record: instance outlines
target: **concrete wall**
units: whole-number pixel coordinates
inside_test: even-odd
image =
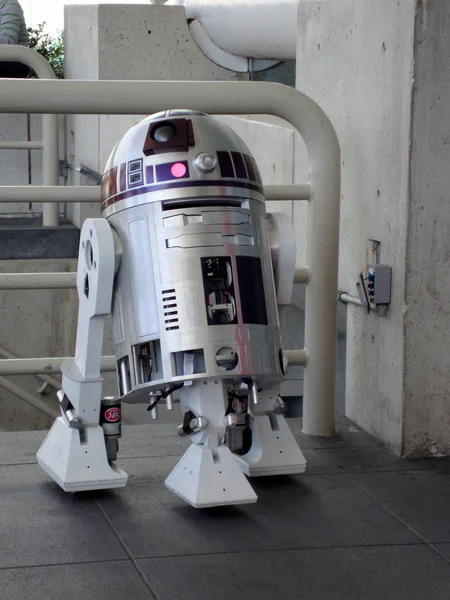
[[[32,291],[0,291],[0,322],[1,338],[0,345],[21,358],[55,356],[72,356],[75,348],[75,337],[78,299],[74,290],[34,290]],[[46,428],[51,423],[51,419],[0,387],[0,424],[3,429],[10,430],[41,429]],[[76,269],[76,261],[33,260],[31,261],[0,261],[0,272],[49,272],[72,271]],[[19,376],[9,378],[35,396],[39,383],[38,379],[32,376],[26,377]],[[48,403],[56,409],[57,405],[55,393],[51,388],[47,398]]]
[[[450,256],[449,243],[450,221],[449,200],[450,178],[449,162],[450,152],[450,4],[445,0],[418,1],[415,26],[415,67],[413,97],[410,178],[406,265],[406,301],[408,309],[405,316],[405,415],[404,449],[405,455],[450,454],[450,387],[449,383],[450,363],[449,306],[450,284]]]
[[[347,415],[398,452],[402,450],[403,428],[404,313],[406,309],[404,293],[409,141],[414,23],[413,1],[405,0],[393,3],[389,0],[380,0],[375,3],[368,0],[302,1],[299,6],[299,32],[297,66],[297,87],[317,101],[327,113],[336,128],[342,151],[342,186],[340,263],[339,286],[354,295],[358,273],[367,268],[369,239],[379,240],[381,244],[381,261],[393,267],[393,294],[391,310],[387,318],[368,316],[358,307],[348,307],[347,354]]]
[[[446,2],[343,0],[303,0],[299,6],[299,32],[297,66],[297,87],[314,98],[329,115],[337,131],[342,149],[342,206],[341,217],[340,288],[355,294],[358,272],[365,271],[372,258],[372,239],[381,242],[381,262],[393,266],[393,294],[391,310],[386,318],[367,316],[360,308],[348,307],[347,358],[347,415],[399,453],[411,456],[450,452],[450,407],[448,391],[447,307],[448,251],[447,235],[450,224],[447,195],[450,178],[448,167],[448,103],[450,60],[447,29],[450,25],[450,8]]]

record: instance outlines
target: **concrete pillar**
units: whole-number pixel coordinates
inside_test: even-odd
[[[450,68],[450,4],[444,0],[377,0],[303,0],[299,6],[299,34],[297,64],[297,88],[314,98],[327,112],[337,131],[342,149],[342,187],[340,287],[355,294],[358,274],[373,260],[373,240],[380,241],[380,261],[393,267],[392,306],[386,319],[366,314],[358,307],[348,307],[347,390],[347,415],[398,453],[410,457],[450,453],[450,401],[448,378],[450,362],[448,326],[449,268],[448,233],[450,226],[448,203],[450,172],[448,168]]]

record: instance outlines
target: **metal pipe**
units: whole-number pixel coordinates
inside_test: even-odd
[[[268,185],[264,187],[264,189],[266,200],[275,201],[309,201],[311,197],[311,187],[307,184],[295,184],[291,185]]]
[[[42,141],[28,141],[24,142],[4,141],[0,141],[0,149],[42,149],[43,145]]]
[[[254,405],[258,405],[260,400],[259,401],[259,396],[258,385],[256,380],[253,380],[252,389],[251,387],[252,395],[252,400]]]
[[[62,363],[68,359],[68,357],[48,357],[46,358],[7,359],[0,361],[0,375],[6,376],[21,375],[54,374],[60,374]],[[100,371],[105,372],[116,372],[116,361],[114,356],[102,356]]]
[[[338,293],[338,301],[339,301],[345,304],[351,304],[359,306],[363,306],[359,297],[353,296],[345,292],[342,291]]]
[[[76,282],[77,272],[60,273],[0,273],[0,290],[39,289],[71,289],[76,288]]]
[[[7,390],[19,398],[26,402],[32,406],[36,409],[44,413],[51,418],[55,419],[60,415],[59,411],[55,410],[51,408],[44,402],[38,398],[34,396],[26,390],[2,376],[0,376],[0,386]]]
[[[304,350],[285,350],[284,355],[287,360],[289,366],[304,366],[304,367],[308,365],[308,355],[307,351],[303,349]]]
[[[99,186],[0,186],[0,203],[25,202],[78,203],[78,202],[89,203],[100,203],[101,199],[101,191]],[[311,193],[310,185],[305,184],[299,184],[295,185],[274,185],[265,187],[265,197],[267,201],[286,201],[309,200]]]
[[[50,385],[57,390],[61,390],[61,382],[54,378],[48,375],[38,374],[37,373],[36,377],[45,383]],[[18,359],[17,355],[14,354],[8,350],[0,346],[0,357],[7,359]]]
[[[51,114],[42,114],[42,134],[43,152],[42,161],[43,177],[42,181],[44,186],[58,186],[59,182],[59,162],[58,139],[58,116]],[[59,224],[59,208],[58,204],[43,203],[43,227],[57,227]]]
[[[340,147],[334,128],[323,110],[310,98],[298,91],[279,84],[255,82],[224,82],[128,81],[125,87],[121,81],[77,81],[3,80],[0,98],[0,112],[27,113],[45,113],[51,110],[68,114],[146,114],[163,109],[177,109],[182,97],[183,104],[211,114],[268,114],[283,118],[296,128],[304,140],[309,158],[311,201],[308,213],[308,257],[311,280],[306,289],[305,345],[308,350],[308,365],[304,378],[303,432],[313,435],[332,435],[335,430],[335,380],[337,319],[336,302],[339,244],[340,170]]]
[[[166,400],[166,407],[168,411],[172,411],[174,408],[174,400],[172,392],[171,394],[167,395]]]
[[[294,283],[299,284],[309,284],[310,280],[310,273],[308,268],[306,267],[303,268],[299,267],[295,269],[294,276]]]
[[[42,139],[41,146],[43,150],[42,158],[43,162],[43,185],[48,186],[58,186],[59,182],[58,115],[53,113],[53,108],[49,105],[46,110],[52,112],[52,114],[48,114],[43,111],[42,118]],[[50,64],[37,52],[29,48],[18,45],[8,45],[4,44],[0,46],[0,60],[4,61],[19,62],[26,65],[35,71],[40,80],[56,80],[56,76]],[[43,225],[47,227],[56,227],[59,223],[59,206],[46,203],[43,206]],[[22,83],[26,83],[30,80],[23,80]],[[13,110],[4,112],[16,112]]]
[[[294,59],[296,55],[296,44],[298,35],[297,16],[298,0],[168,0],[167,5],[173,5],[184,6],[186,10],[186,18],[190,21],[194,19],[199,21],[204,28],[210,39],[219,47],[236,56],[269,59]]]

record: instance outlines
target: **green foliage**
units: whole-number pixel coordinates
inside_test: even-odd
[[[29,40],[29,47],[36,50],[38,52],[50,63],[54,70],[57,77],[61,79],[64,78],[64,36],[63,32],[59,32],[55,37],[50,35],[45,29],[46,24],[45,22],[38,25],[37,28],[28,28]]]

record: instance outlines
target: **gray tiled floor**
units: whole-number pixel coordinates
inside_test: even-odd
[[[81,494],[65,494],[35,465],[35,453],[44,436],[42,432],[0,434],[0,600],[79,600],[87,598],[118,600],[228,600],[232,597],[254,600],[424,600],[448,600],[450,596],[450,460],[401,461],[343,418],[339,419],[340,435],[327,439],[302,436],[299,420],[288,421],[309,461],[306,475],[257,479],[252,482],[259,499],[254,505],[197,511],[166,490],[163,481],[189,443],[176,437],[173,425],[149,425],[124,428],[119,464],[130,474],[127,489]]]

